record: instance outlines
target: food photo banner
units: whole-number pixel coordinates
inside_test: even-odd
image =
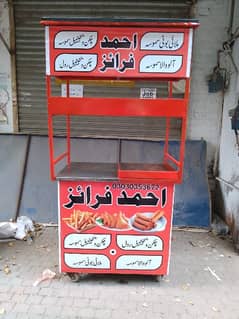
[[[60,26],[45,26],[46,53],[46,74],[57,76],[75,76],[109,78],[187,78],[190,76],[192,44],[193,29],[175,28],[111,27]]]
[[[163,274],[167,273],[169,257],[169,248],[172,219],[172,207],[174,191],[173,185],[150,183],[136,183],[104,182],[60,181],[59,186],[60,229],[61,249],[60,257],[61,271],[65,272],[85,269],[92,273],[95,269],[111,273],[132,273],[136,271],[154,274]]]

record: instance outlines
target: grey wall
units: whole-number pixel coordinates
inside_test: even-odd
[[[25,159],[27,148],[27,136],[0,135],[0,221],[7,221],[11,218],[15,218],[17,211],[18,202],[21,191],[25,161]]]
[[[0,31],[4,41],[0,40],[0,101],[0,132],[13,132],[13,112],[12,89],[12,84],[11,63],[11,59],[10,52],[7,50],[10,46],[10,32],[9,17],[8,2],[4,0],[0,1],[0,2]],[[8,48],[3,44],[6,43]]]
[[[185,167],[183,184],[176,185],[176,189],[174,211],[174,225],[181,226],[209,227],[211,214],[210,207],[210,200],[206,172],[206,145],[205,141],[187,141],[186,146]],[[50,181],[49,176],[48,141],[47,137],[38,137],[32,136],[30,146],[23,192],[20,206],[19,215],[26,215],[39,222],[57,222],[57,182]],[[72,139],[72,146],[73,152],[72,157],[72,161],[94,162],[107,162],[105,163],[117,162],[118,156],[118,140]],[[163,143],[135,141],[134,142],[124,141],[122,147],[122,161],[127,162],[139,162],[158,163],[163,151]],[[59,154],[65,150],[65,140],[62,138],[56,138],[55,154]],[[171,153],[176,155],[179,151],[179,142],[170,142]],[[9,179],[8,184],[13,183]]]
[[[231,1],[219,0],[199,0],[196,5],[196,18],[198,18],[200,22],[199,28],[195,30],[193,53],[192,70],[191,95],[189,108],[188,129],[188,139],[200,139],[201,137],[207,141],[208,151],[207,157],[208,159],[208,163],[214,161],[219,144],[220,124],[222,105],[222,92],[214,93],[208,93],[207,78],[212,72],[217,63],[217,51],[222,48],[222,44],[226,39],[229,20],[230,7]]]
[[[235,133],[231,128],[231,121],[228,113],[230,109],[235,108],[238,103],[239,97],[239,74],[235,69],[229,56],[226,56],[224,60],[224,64],[231,73],[231,81],[229,89],[226,93],[223,106],[223,111],[222,130],[220,144],[220,156],[218,176],[218,183],[217,187],[218,193],[218,198],[221,198],[221,205],[217,206],[218,212],[224,219],[230,227],[236,247],[239,251],[239,147],[236,143]],[[239,39],[238,37],[235,43],[234,43],[232,55],[239,71]],[[236,7],[234,11],[234,16],[233,33],[239,26],[239,4],[236,0]]]
[[[199,18],[200,26],[195,32],[192,67],[192,74],[191,97],[189,110],[188,127],[188,139],[198,139],[202,138],[206,140],[208,147],[207,158],[209,163],[214,160],[219,143],[220,129],[220,123],[222,104],[222,96],[221,92],[213,94],[208,93],[207,81],[207,77],[212,71],[217,62],[217,50],[222,47],[222,43],[226,40],[228,27],[231,1],[219,0],[199,0],[195,6],[195,18]],[[9,76],[10,65],[9,57],[6,52],[1,43],[0,44],[1,59],[0,66],[8,69],[6,74]],[[0,22],[5,30],[9,30],[9,21],[2,17],[7,17],[7,1],[2,1],[0,4],[4,9],[6,14],[2,15],[0,9]],[[11,130],[11,122],[9,122],[8,131]],[[0,125],[0,132],[6,130]],[[9,110],[11,112],[11,104]]]

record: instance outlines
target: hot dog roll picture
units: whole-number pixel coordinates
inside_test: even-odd
[[[147,222],[147,221],[151,221],[151,218],[139,213],[137,213],[136,216],[136,218],[143,220]]]
[[[134,221],[133,224],[134,227],[144,231],[149,230],[148,226],[138,223],[135,219]]]
[[[151,228],[155,227],[155,223],[151,222],[153,221],[149,219],[150,220],[145,220],[140,217],[142,216],[136,216],[134,220],[135,222],[144,226],[148,229],[153,229]]]
[[[132,225],[136,228],[143,231],[147,231],[151,230],[156,227],[157,222],[164,214],[164,212],[158,210],[150,217],[147,216],[142,213],[138,213],[136,214]]]
[[[156,222],[164,215],[164,212],[159,210],[155,212],[151,220],[155,223]]]

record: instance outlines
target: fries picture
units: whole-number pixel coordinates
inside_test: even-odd
[[[79,231],[83,231],[87,230],[96,226],[96,224],[95,222],[98,215],[97,213],[88,212],[86,211],[74,210],[72,214],[71,214],[69,218],[63,218],[63,221],[66,222],[67,225]]]
[[[82,232],[92,228],[96,226],[96,225],[114,229],[129,229],[128,220],[126,217],[122,212],[116,213],[110,213],[106,212],[100,213],[87,212],[87,211],[74,210],[70,217],[61,219],[66,223],[66,224],[72,228],[76,229],[78,231]]]

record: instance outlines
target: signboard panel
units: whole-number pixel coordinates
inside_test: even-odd
[[[94,26],[90,27],[76,25],[70,26],[46,26],[46,75],[67,76],[122,78],[184,78],[189,77],[191,58],[192,34],[192,29],[175,27],[171,28],[141,27],[134,28],[130,27],[98,27]]]
[[[62,272],[94,272],[111,273],[133,273],[162,275],[168,272],[172,215],[172,208],[174,192],[174,186],[170,184],[131,183],[82,181],[59,181],[59,211],[60,233],[60,266]]]

